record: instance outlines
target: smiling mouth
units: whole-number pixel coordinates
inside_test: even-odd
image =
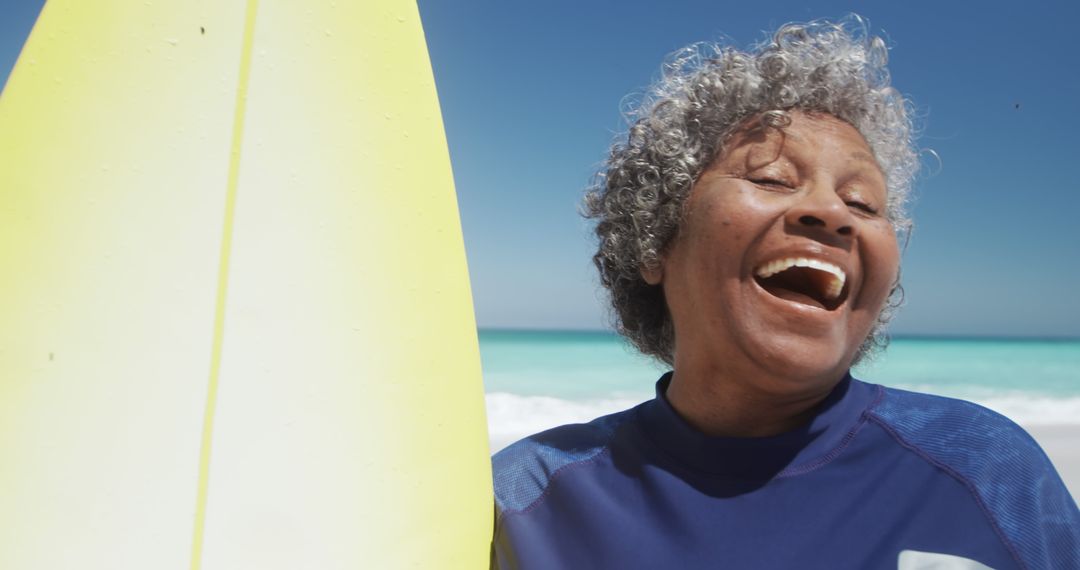
[[[775,260],[767,263],[755,270],[754,277],[757,283],[768,293],[782,299],[831,311],[842,305],[847,296],[846,273],[836,265],[816,259],[792,257]]]

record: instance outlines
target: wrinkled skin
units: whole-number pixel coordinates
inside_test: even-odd
[[[675,326],[675,374],[667,395],[677,412],[698,428],[713,435],[762,436],[788,431],[806,420],[812,409],[842,379],[884,305],[898,274],[899,254],[895,233],[885,214],[886,180],[863,137],[849,124],[829,115],[792,111],[791,124],[781,129],[763,127],[753,118],[727,141],[722,152],[697,180],[686,203],[685,216],[677,237],[666,251],[659,269],[641,272],[648,283],[661,285]],[[838,306],[824,306],[798,294],[764,288],[754,272],[770,260],[792,256],[819,259],[843,268],[847,282]]]

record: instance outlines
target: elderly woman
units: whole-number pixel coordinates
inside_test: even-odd
[[[889,84],[884,44],[855,20],[786,26],[753,52],[698,45],[676,54],[634,118],[625,142],[616,145],[587,200],[587,214],[598,220],[599,250],[595,258],[623,334],[640,350],[674,367],[657,382],[655,399],[587,424],[561,427],[521,440],[494,457],[497,515],[492,564],[505,568],[1080,568],[1080,513],[1048,460],[1029,436],[1007,419],[970,403],[890,389],[852,379],[848,368],[883,342],[881,329],[899,293],[899,239],[909,228],[904,205],[918,164],[905,100]]]

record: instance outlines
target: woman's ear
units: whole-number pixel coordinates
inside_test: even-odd
[[[655,286],[662,283],[663,273],[663,267],[662,263],[657,263],[655,267],[650,268],[644,265],[640,269],[640,273],[643,279],[647,284]]]

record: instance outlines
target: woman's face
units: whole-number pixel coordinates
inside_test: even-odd
[[[679,233],[665,254],[660,270],[642,272],[648,282],[662,285],[676,331],[675,369],[702,371],[709,376],[748,379],[756,390],[777,394],[819,390],[841,379],[875,322],[898,275],[899,254],[894,230],[885,214],[886,180],[861,134],[849,124],[829,115],[791,112],[791,124],[783,129],[761,128],[755,119],[730,139],[723,153],[704,171],[691,191]]]

